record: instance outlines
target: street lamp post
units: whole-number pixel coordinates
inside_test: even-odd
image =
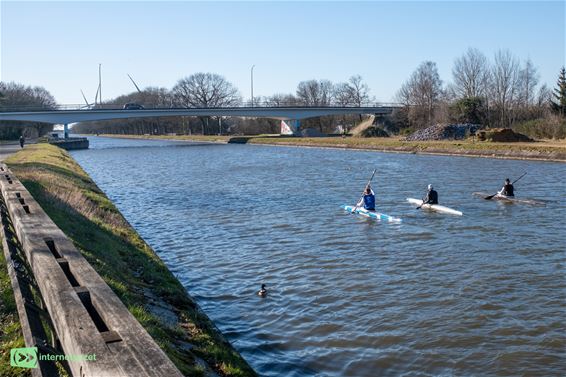
[[[251,107],[254,107],[254,102],[253,85],[253,72],[255,65],[252,65],[251,70]]]

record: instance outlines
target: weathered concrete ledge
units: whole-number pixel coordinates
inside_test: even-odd
[[[46,327],[53,333],[53,326],[44,309],[44,304],[41,295],[37,290],[37,285],[14,234],[11,221],[1,194],[0,195],[0,238],[4,256],[5,264],[10,281],[22,333],[24,344],[30,347],[36,347],[53,355],[60,355],[56,337],[49,336]],[[32,377],[59,377],[59,372],[56,363],[48,361],[38,360],[37,367],[31,370]],[[67,371],[68,363],[60,363]]]
[[[68,138],[64,139],[58,138],[49,138],[48,142],[53,145],[57,146],[66,150],[70,150],[87,149],[89,148],[89,140],[85,137],[77,137],[73,138]]]
[[[4,164],[0,164],[0,190],[9,213],[16,233],[35,278],[63,350],[68,355],[96,355],[96,361],[79,361],[68,363],[73,376],[148,376],[183,376],[180,372],[110,288],[91,266],[60,229],[55,225],[21,183]]]

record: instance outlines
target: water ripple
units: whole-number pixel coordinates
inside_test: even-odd
[[[462,376],[531,375],[560,376],[566,369],[566,277],[564,185],[556,185],[566,174],[563,164],[333,150],[231,145],[198,145],[174,142],[91,138],[92,150],[72,152],[79,162],[161,257],[214,322],[262,376]],[[354,202],[373,166],[379,168],[374,185],[381,211],[403,218],[403,224],[390,224],[354,216],[341,210],[340,205]],[[471,191],[492,191],[500,187],[502,178],[520,176],[525,170],[529,173],[518,186],[518,193],[546,201],[547,207],[507,205],[471,197]],[[455,217],[420,211],[405,202],[405,197],[418,197],[429,182],[438,187],[443,204],[462,210],[465,216]],[[264,299],[255,295],[261,283],[266,283],[270,294]]]

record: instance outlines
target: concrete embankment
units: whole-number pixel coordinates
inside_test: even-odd
[[[90,294],[98,304],[104,301],[112,292],[95,291],[102,285],[108,285],[130,314],[122,316],[135,318],[183,375],[198,375],[255,376],[254,371],[249,366],[224,338],[155,253],[141,238],[88,176],[65,151],[47,144],[37,144],[26,148],[5,161],[14,177],[18,177],[30,194],[29,201],[37,200],[38,206],[30,209],[38,210],[40,206],[54,223],[73,242],[66,244],[64,254],[84,259],[102,279],[101,284],[92,283],[87,267],[78,269],[81,273],[75,274],[65,270],[69,263],[58,258],[52,250],[47,255],[39,253],[41,258],[52,258],[55,270],[59,269],[62,279],[73,275],[76,282],[93,290]],[[119,328],[120,323],[110,321],[105,326]],[[18,197],[12,205],[20,204],[21,210],[26,211]],[[43,228],[43,222],[38,222],[34,228]],[[77,250],[77,254],[67,253],[73,247]],[[71,328],[70,324],[59,331],[64,332]],[[122,352],[113,357],[119,361]],[[157,368],[167,362],[158,362]]]
[[[63,149],[68,150],[88,149],[89,145],[89,140],[85,137],[75,137],[73,138],[50,138],[48,141],[50,144],[55,145]]]

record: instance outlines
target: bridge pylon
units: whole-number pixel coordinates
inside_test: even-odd
[[[290,119],[288,120],[281,120],[281,127],[280,134],[282,135],[297,136],[301,136],[302,134],[300,128],[300,120],[296,119]]]

